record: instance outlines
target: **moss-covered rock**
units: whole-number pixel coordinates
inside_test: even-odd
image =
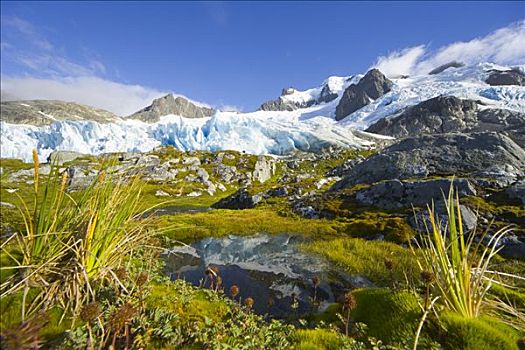
[[[356,308],[351,312],[352,321],[365,323],[368,327],[368,334],[389,343],[396,343],[412,337],[415,334],[421,313],[416,297],[411,293],[404,291],[394,291],[387,289],[362,289],[354,291],[357,302]]]
[[[443,327],[446,331],[440,342],[443,346],[445,350],[476,350],[485,349],[514,350],[518,349],[517,342],[520,337],[519,332],[495,319],[488,317],[482,317],[474,319],[468,319],[454,313],[446,312],[440,316]],[[521,333],[521,338],[525,335]]]
[[[375,234],[383,234],[388,242],[405,243],[415,236],[415,232],[411,226],[402,217],[392,217],[385,214],[371,212],[361,215],[359,218],[351,220],[347,225],[347,233],[354,237],[364,237]]]

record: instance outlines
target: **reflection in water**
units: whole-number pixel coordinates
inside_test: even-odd
[[[368,285],[368,281],[361,277],[345,275],[333,270],[324,260],[297,250],[297,244],[302,241],[302,237],[285,234],[277,235],[259,234],[251,237],[231,236],[220,238],[207,238],[197,242],[190,246],[175,247],[167,257],[167,269],[172,279],[182,278],[196,286],[216,287],[215,279],[205,275],[207,267],[212,266],[217,267],[221,282],[221,287],[230,298],[230,288],[235,285],[239,287],[239,293],[234,299],[242,302],[249,297],[254,299],[253,311],[260,314],[268,314],[276,318],[295,318],[322,311],[335,301],[338,296],[353,287]]]

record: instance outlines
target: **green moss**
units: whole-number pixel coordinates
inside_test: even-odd
[[[15,326],[21,322],[22,291],[8,296],[0,298],[0,307],[1,311],[0,316],[0,329],[6,329]],[[46,311],[47,321],[44,327],[40,332],[40,336],[42,336],[45,341],[50,341],[66,331],[67,327],[67,321],[60,322],[62,316],[62,312],[58,307],[54,307]],[[38,289],[31,289],[28,294],[26,303],[29,305],[34,298],[38,295]]]
[[[33,168],[33,164],[31,163],[26,163],[19,159],[4,158],[0,158],[0,167],[4,168],[3,169],[4,174],[6,171],[11,172],[24,169],[29,169]]]
[[[454,313],[449,312],[441,314],[441,320],[446,331],[441,342],[445,350],[473,350],[486,349],[513,350],[517,350],[517,341],[520,337],[519,333],[512,328],[503,324],[495,319],[488,317],[482,317],[475,319],[468,319]]]
[[[408,242],[411,238],[415,236],[415,232],[410,225],[409,226],[406,220],[400,217],[393,217],[386,214],[373,212],[369,212],[362,215],[357,219],[352,219],[347,225],[347,233],[354,237],[361,237],[377,233],[384,234],[386,240],[398,243],[403,243]]]
[[[341,349],[344,344],[344,339],[341,334],[336,332],[325,329],[303,329],[295,331],[294,336],[294,340],[296,343],[295,349],[308,350],[332,350]]]
[[[473,196],[463,197],[461,201],[476,210],[492,214],[503,220],[515,223],[521,226],[525,223],[525,208],[523,205],[515,203],[509,203],[500,198],[498,201],[492,201],[486,200],[480,197]],[[515,230],[522,231],[518,226]]]
[[[16,269],[5,269],[8,267],[17,265],[13,259],[22,259],[21,253],[13,248],[15,244],[8,244],[0,249],[0,283],[2,283],[9,277],[16,273]]]
[[[421,314],[416,298],[413,294],[405,291],[394,292],[388,289],[360,289],[353,292],[357,301],[357,307],[351,312],[352,321],[365,323],[368,327],[368,334],[389,343],[394,343],[401,342],[407,338],[413,337],[415,333]]]
[[[393,243],[377,241],[370,241],[354,238],[336,238],[312,241],[301,246],[306,251],[316,253],[324,256],[337,266],[352,274],[364,275],[376,283],[384,285],[391,285],[393,281],[405,281],[405,275],[410,279],[418,275],[419,271],[415,260],[411,252],[407,249]],[[394,264],[393,270],[389,271],[385,266],[385,260],[392,260]]]
[[[169,238],[185,241],[190,241],[206,237],[218,237],[231,234],[248,235],[263,232],[272,234],[277,233],[291,233],[304,234],[314,236],[323,236],[336,234],[342,230],[341,224],[335,221],[327,220],[310,220],[302,218],[290,217],[281,216],[271,209],[263,209],[231,210],[214,210],[206,213],[186,214],[160,217],[154,220],[154,225],[160,228],[163,228]]]

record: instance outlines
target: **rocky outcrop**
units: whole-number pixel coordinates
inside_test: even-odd
[[[276,99],[265,102],[259,107],[259,110],[266,111],[292,111],[301,108],[306,108],[317,104],[326,103],[335,100],[339,95],[331,90],[328,84],[325,84],[321,90],[320,94],[317,97],[307,101],[294,101],[285,97],[291,95],[297,91],[293,88],[287,88],[283,89],[280,97]]]
[[[508,85],[512,85],[525,86],[525,75],[520,70],[516,69],[504,71],[496,70],[492,70],[491,73],[488,77],[485,82],[491,86]]]
[[[93,184],[99,174],[97,170],[95,170],[87,165],[75,165],[67,168],[66,172],[68,175],[68,188],[71,190],[79,190],[84,189],[88,187]]]
[[[254,208],[263,198],[261,194],[252,195],[244,188],[242,188],[233,194],[220,200],[212,205],[211,207],[217,209],[247,209]]]
[[[199,106],[180,96],[176,97],[171,94],[165,96],[154,100],[151,105],[129,116],[130,119],[137,119],[142,121],[151,123],[159,121],[161,116],[169,115],[171,114],[181,116],[187,118],[198,118],[209,117],[215,113],[214,109],[202,106]]]
[[[49,125],[56,121],[73,120],[71,121],[90,120],[102,123],[107,123],[119,120],[120,118],[111,112],[75,103],[51,100],[25,100],[21,101],[15,101],[1,102],[0,107],[0,120],[7,123],[16,124],[27,124],[39,126]]]
[[[292,111],[302,107],[303,104],[298,103],[290,101],[286,101],[279,97],[278,99],[265,102],[259,107],[259,110],[264,111]],[[306,105],[303,107],[307,107]]]
[[[367,105],[372,101],[382,96],[391,90],[393,83],[377,69],[372,69],[356,84],[352,84],[345,90],[341,99],[336,108],[336,120],[340,120],[343,119],[350,114]]]
[[[516,200],[517,202],[521,202],[525,207],[525,180],[521,180],[513,184],[505,190],[508,197],[512,200]]]
[[[65,163],[70,162],[81,157],[87,156],[81,153],[70,151],[54,151],[48,156],[47,160],[49,164],[50,163],[54,165],[62,165]]]
[[[489,108],[479,109],[477,101],[460,99],[453,96],[439,96],[407,108],[401,113],[394,117],[384,118],[370,126],[366,131],[373,133],[396,137],[416,136],[423,134],[437,134],[455,132],[505,131],[520,145],[525,146],[525,113],[503,109]]]
[[[472,184],[466,179],[457,179],[453,181],[448,179],[441,179],[421,181],[401,181],[397,180],[389,180],[375,184],[365,189],[360,190],[356,192],[356,201],[362,205],[378,207],[384,209],[394,209],[413,206],[425,206],[433,201],[436,202],[442,201],[444,197],[448,192],[452,184],[461,197],[476,195],[476,191]]]
[[[477,103],[474,101],[460,99],[453,96],[439,96],[420,103],[414,106],[409,107],[398,116],[389,118],[383,118],[369,127],[366,131],[373,133],[396,137],[400,137],[424,134],[430,134],[462,131],[466,128],[467,124],[474,124],[476,119]]]
[[[331,189],[335,190],[345,188],[361,183],[373,183],[384,180],[423,178],[430,176],[444,176],[453,175],[494,179],[503,185],[514,183],[516,179],[525,175],[525,150],[508,137],[502,134],[493,132],[466,134],[459,133],[436,135],[425,135],[405,139],[385,149],[353,167],[346,175],[344,179],[335,184]]]
[[[259,156],[255,164],[254,170],[253,172],[252,179],[261,183],[263,183],[270,179],[275,173],[276,168],[276,164],[274,160],[263,156]]]
[[[464,66],[464,64],[460,62],[454,61],[447,63],[440,66],[434,69],[427,74],[431,75],[435,75],[441,73],[446,70],[450,68],[459,68]]]
[[[430,215],[428,208],[424,208],[415,213],[415,215],[409,217],[408,220],[409,224],[415,229],[424,233],[431,228]],[[475,212],[468,207],[460,204],[460,209],[463,227],[464,231],[470,231],[477,228],[478,218]],[[447,223],[448,215],[446,207],[443,201],[437,201],[434,206],[434,218],[440,223],[441,227],[446,227]]]
[[[334,100],[338,97],[338,94],[334,92],[332,92],[328,84],[326,84],[321,91],[320,95],[319,96],[316,101],[318,103],[323,103],[330,102]]]

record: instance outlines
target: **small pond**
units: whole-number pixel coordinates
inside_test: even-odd
[[[197,286],[211,287],[212,277],[206,277],[205,271],[209,266],[216,267],[222,280],[222,287],[226,295],[230,296],[230,286],[237,285],[240,291],[235,300],[244,300],[250,296],[254,301],[254,311],[259,314],[265,314],[275,318],[296,318],[322,312],[349,289],[372,285],[367,279],[359,276],[352,276],[338,271],[321,258],[301,252],[297,246],[304,241],[304,237],[287,234],[273,235],[260,234],[246,237],[232,235],[221,238],[206,238],[188,246],[174,247],[166,257],[166,272],[173,279],[183,279]],[[317,277],[319,282],[316,288],[313,282]]]

